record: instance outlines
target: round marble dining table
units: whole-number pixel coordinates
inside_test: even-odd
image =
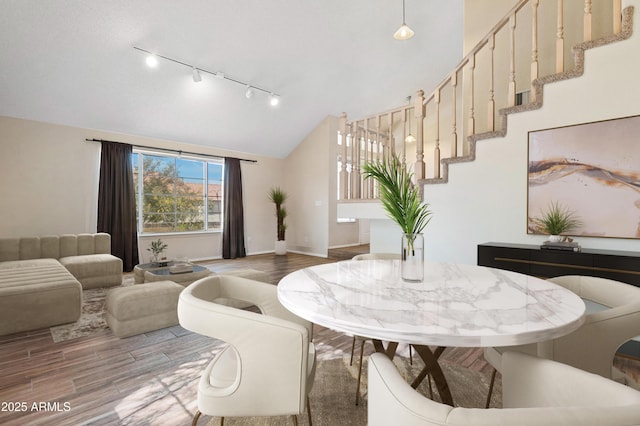
[[[425,262],[423,281],[416,283],[404,282],[400,276],[400,260],[369,260],[365,261],[344,261],[305,268],[289,274],[278,283],[278,297],[283,306],[302,318],[331,329],[373,339],[377,350],[381,349],[380,341],[411,344],[432,369],[440,370],[428,346],[440,346],[477,347],[518,345],[548,340],[568,334],[578,328],[584,320],[585,304],[576,294],[551,282],[514,272],[479,266],[462,264]],[[432,371],[435,380],[444,379],[441,371]]]

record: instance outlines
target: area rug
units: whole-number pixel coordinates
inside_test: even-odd
[[[88,336],[108,329],[105,316],[105,305],[106,295],[110,288],[98,288],[96,289],[83,290],[82,297],[83,298],[81,316],[79,320],[75,322],[52,327],[49,328],[54,342],[57,343],[69,340]],[[133,275],[124,275],[122,286],[134,285],[134,279]]]
[[[357,369],[355,365],[349,367],[349,359],[346,357],[318,362],[316,376],[310,398],[313,425],[339,426],[344,425],[367,425],[367,388],[366,365],[363,365],[363,372],[360,403],[356,407],[355,400]],[[484,408],[488,388],[489,378],[481,373],[443,361],[442,366],[452,391],[456,406]],[[239,425],[276,426],[293,424],[289,416],[281,417],[259,417],[225,418],[224,425]],[[407,377],[418,374],[422,366],[421,362],[414,359],[412,366],[406,358],[397,357],[394,361],[400,372]],[[494,401],[501,401],[501,386],[498,378],[494,392],[492,407],[500,406]],[[220,424],[220,417],[204,417],[208,419],[207,426],[216,426]],[[308,425],[307,413],[298,416],[298,425]],[[417,389],[422,394],[428,391],[426,381]]]

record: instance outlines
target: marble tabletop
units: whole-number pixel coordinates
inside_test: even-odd
[[[284,277],[278,284],[278,298],[285,307],[302,318],[331,329],[374,339],[419,345],[474,347],[518,345],[551,339],[567,334],[578,328],[584,320],[585,304],[577,295],[551,282],[514,272],[472,265],[426,262],[423,283],[406,283],[400,277],[400,263],[396,260],[370,260],[366,261],[346,261],[315,266],[299,270]]]

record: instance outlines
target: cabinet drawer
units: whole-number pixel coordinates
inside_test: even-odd
[[[594,256],[594,266],[597,271],[597,276],[640,286],[640,257],[607,255],[603,255],[599,256]]]
[[[518,249],[497,247],[488,247],[478,246],[478,265],[483,266],[487,266],[495,268],[508,270],[522,273],[529,274],[530,270],[529,257],[530,259],[530,251]]]
[[[592,275],[593,267],[593,256],[585,253],[555,250],[540,250],[531,252],[531,258],[532,262],[531,269],[531,274],[535,276],[546,277],[553,277],[563,275]]]

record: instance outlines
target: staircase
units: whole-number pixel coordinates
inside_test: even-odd
[[[478,141],[506,136],[508,115],[539,109],[543,104],[545,85],[581,76],[584,71],[584,54],[586,50],[627,39],[631,36],[633,7],[622,8],[621,0],[548,1],[520,0],[464,58],[459,64],[429,96],[419,89],[405,106],[371,116],[351,121],[343,113],[338,138],[339,202],[375,202],[377,193],[374,182],[362,178],[361,171],[363,163],[380,160],[390,154],[398,155],[406,165],[414,170],[414,176],[419,186],[449,182],[450,165],[475,161]]]

